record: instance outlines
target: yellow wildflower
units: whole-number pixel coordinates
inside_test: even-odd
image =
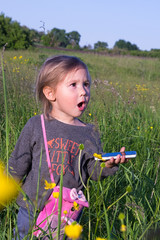
[[[153,126],[151,126],[150,128],[152,131],[153,127]]]
[[[96,237],[96,240],[106,240],[108,239],[104,238]]]
[[[57,199],[59,198],[59,192],[53,192],[53,197]]]
[[[27,198],[25,197],[23,197],[23,201],[27,201]]]
[[[78,210],[77,211],[79,210],[79,204],[78,203],[74,201],[73,204],[74,210]]]
[[[16,60],[17,58],[18,57],[14,56],[13,59]]]
[[[19,56],[19,59],[23,58],[21,57],[23,56]]]
[[[23,200],[25,202],[27,209],[29,206],[27,200],[27,199],[24,195]]]
[[[146,88],[146,85],[144,83],[141,87],[141,85],[137,85],[136,83],[136,90],[139,91],[148,91],[150,89]]]
[[[47,191],[48,189],[52,189],[57,185],[54,183],[48,183],[46,179],[45,181],[45,187],[44,187]]]
[[[74,221],[71,225],[66,225],[65,228],[65,233],[69,238],[74,239],[78,239],[80,236],[82,232],[83,228],[82,226],[76,223],[75,225]]]
[[[20,187],[19,186],[17,181],[11,177],[6,175],[4,172],[4,169],[1,164],[0,167],[0,209],[4,207],[13,200],[17,197],[19,190]]]
[[[64,213],[66,216],[68,214],[67,210],[64,210],[63,214]]]
[[[120,230],[121,232],[125,232],[126,230],[126,225],[122,224]]]
[[[89,113],[89,117],[90,116],[93,114]]]
[[[93,155],[94,157],[102,160],[102,155],[100,154],[94,153]]]

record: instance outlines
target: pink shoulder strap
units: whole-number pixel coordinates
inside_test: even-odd
[[[44,141],[46,153],[47,161],[50,175],[51,181],[54,182],[54,179],[52,171],[51,166],[50,158],[48,148],[47,140],[45,127],[44,118],[43,114],[41,114],[41,122],[43,134]]]

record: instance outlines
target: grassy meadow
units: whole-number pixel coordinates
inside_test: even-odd
[[[143,58],[124,56],[103,56],[96,54],[57,51],[49,49],[34,49],[25,51],[6,51],[2,53],[2,57],[4,65],[4,72],[1,59],[0,87],[0,159],[6,163],[13,149],[19,135],[24,125],[30,117],[41,113],[41,106],[36,102],[34,88],[36,77],[39,69],[41,65],[47,57],[57,54],[62,54],[75,55],[83,60],[88,66],[92,79],[91,99],[88,107],[82,117],[83,121],[95,124],[99,129],[104,152],[110,152],[119,151],[122,146],[125,146],[127,151],[132,150],[137,151],[137,158],[130,160],[126,165],[121,165],[116,175],[109,177],[105,180],[96,182],[90,181],[89,186],[89,197],[90,209],[85,209],[82,217],[80,223],[83,227],[82,239],[88,240],[89,239],[95,240],[97,237],[108,240],[115,239],[135,240],[139,239],[158,239],[160,226],[160,144],[160,59]],[[16,227],[17,205],[13,202],[7,209],[3,209],[0,213],[0,239],[12,239],[12,229]]]

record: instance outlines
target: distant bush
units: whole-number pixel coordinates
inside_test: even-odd
[[[104,50],[108,47],[108,43],[107,42],[103,42],[99,41],[98,42],[94,44],[94,49],[100,50]]]
[[[123,39],[116,41],[114,47],[116,47],[120,49],[133,50],[139,50],[139,49],[136,44],[133,44],[128,41],[122,40]]]
[[[151,49],[151,51],[130,51],[129,54],[133,56],[144,57],[159,58],[160,58],[160,49],[156,49],[156,50]]]

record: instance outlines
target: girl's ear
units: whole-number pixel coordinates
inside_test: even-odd
[[[48,100],[51,101],[55,101],[56,100],[55,93],[53,89],[54,88],[48,87],[50,86],[45,86],[43,89],[43,93]]]

